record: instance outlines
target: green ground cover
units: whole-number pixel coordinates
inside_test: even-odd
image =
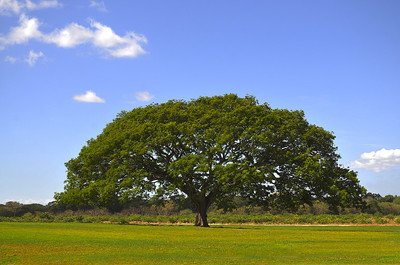
[[[400,264],[400,227],[388,226],[349,226],[345,227],[333,226],[310,226],[306,227],[294,226],[216,226],[209,228],[201,228],[190,226],[157,226],[63,223],[14,223],[0,222],[0,264]]]

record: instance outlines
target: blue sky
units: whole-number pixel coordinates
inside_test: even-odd
[[[12,200],[24,202],[49,202],[55,192],[61,191],[66,177],[64,163],[77,155],[87,140],[98,135],[101,131],[119,112],[155,102],[159,103],[171,99],[192,99],[200,96],[236,93],[241,96],[254,95],[261,102],[267,102],[274,108],[303,109],[309,121],[334,132],[342,163],[358,171],[361,182],[369,191],[384,194],[400,194],[400,113],[399,109],[400,84],[400,1],[356,0],[344,1],[288,1],[196,1],[0,0],[0,203]]]

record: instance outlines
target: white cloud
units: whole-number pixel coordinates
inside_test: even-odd
[[[154,98],[154,96],[148,92],[146,91],[143,91],[135,93],[135,98],[139,101],[149,101]]]
[[[142,35],[129,32],[123,36],[117,34],[109,27],[93,20],[90,21],[90,27],[85,27],[76,23],[72,23],[61,29],[57,29],[50,33],[46,34],[39,30],[40,23],[37,18],[30,18],[22,14],[20,18],[20,23],[17,27],[11,28],[9,34],[4,37],[0,35],[0,49],[5,48],[7,46],[25,43],[32,39],[43,42],[57,45],[59,47],[66,48],[70,48],[89,43],[94,47],[99,49],[107,55],[111,57],[124,58],[133,58],[145,53],[145,51],[140,44],[147,42],[146,38]]]
[[[91,27],[93,28],[91,41],[94,46],[105,50],[110,56],[115,57],[136,57],[145,53],[144,49],[139,45],[142,43],[146,43],[147,41],[145,37],[131,32],[128,33],[123,36],[117,35],[111,28],[93,20],[91,22]]]
[[[39,30],[39,26],[40,24],[37,18],[29,18],[25,15],[21,15],[19,20],[20,24],[16,27],[11,28],[9,34],[5,37],[0,36],[0,48],[4,48],[6,46],[10,45],[26,43],[31,39],[39,39],[42,37],[42,33]]]
[[[40,52],[35,52],[31,50],[30,50],[28,55],[26,59],[24,60],[31,66],[35,65],[38,60],[43,57],[44,57],[44,56],[43,52],[39,51]]]
[[[144,49],[139,44],[148,42],[144,36],[133,33],[128,33],[124,36],[120,36],[113,31],[112,28],[95,21],[91,20],[89,29],[76,23],[72,23],[60,30],[56,30],[43,38],[45,42],[53,43],[60,47],[69,48],[77,46],[86,43],[90,43],[95,47],[100,49],[110,56],[119,58],[124,57],[136,57],[145,53]]]
[[[96,92],[91,91],[87,91],[85,94],[81,95],[77,95],[73,97],[74,100],[79,102],[90,103],[105,103],[105,100],[99,97],[94,93]]]
[[[5,62],[12,63],[12,64],[16,63],[17,60],[18,59],[12,56],[6,56],[4,59]]]
[[[109,49],[109,52],[111,56],[120,58],[125,57],[136,57],[140,55],[145,54],[144,50],[140,45],[141,42],[146,43],[147,41],[145,37],[141,35],[138,35],[134,33],[128,33],[128,34],[124,36],[123,42],[122,45],[117,46],[113,49]]]
[[[90,7],[93,8],[97,9],[99,11],[103,12],[107,12],[107,9],[105,5],[104,1],[96,0],[90,0]]]
[[[96,46],[104,48],[109,48],[114,47],[118,45],[124,44],[125,42],[124,38],[120,37],[119,35],[115,34],[111,28],[95,21],[91,21],[91,26],[95,29],[93,32],[93,44]]]
[[[27,11],[42,9],[51,8],[61,7],[61,4],[57,1],[59,0],[43,0],[36,2],[34,2],[30,0],[21,1],[13,0],[0,0],[0,15],[17,14],[17,15]]]
[[[48,35],[44,36],[43,40],[46,42],[55,44],[60,47],[65,48],[69,48],[86,43],[92,38],[92,32],[84,27],[76,23],[72,23],[60,30],[56,30]]]
[[[356,169],[364,169],[371,170],[376,172],[380,172],[389,168],[400,165],[400,149],[382,149],[380,150],[371,152],[367,152],[362,154],[359,160],[354,161],[351,166]]]

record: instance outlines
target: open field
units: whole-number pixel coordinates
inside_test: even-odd
[[[0,223],[0,264],[400,264],[400,227],[386,226],[350,226],[346,227],[330,226],[326,227],[318,226],[301,227],[297,226],[216,226],[209,228],[201,228],[190,226],[147,226],[73,223]]]

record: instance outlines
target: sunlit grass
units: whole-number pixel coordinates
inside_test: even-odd
[[[191,226],[145,226],[67,223],[0,223],[0,264],[400,264],[400,227],[298,227],[294,226],[256,227],[236,227],[230,226],[206,228],[199,228]]]

